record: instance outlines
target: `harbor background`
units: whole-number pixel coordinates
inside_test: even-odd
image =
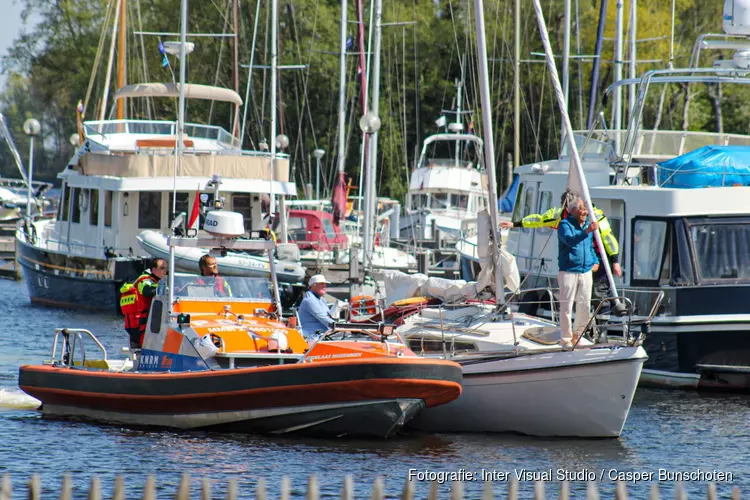
[[[193,479],[192,488],[196,495],[200,488],[199,477],[211,479],[214,497],[224,497],[228,479],[237,478],[240,497],[249,498],[259,477],[266,479],[269,497],[278,497],[283,474],[292,477],[292,496],[304,497],[308,474],[317,474],[322,498],[338,497],[346,474],[354,474],[355,498],[368,498],[375,477],[383,475],[388,498],[398,498],[410,468],[421,472],[492,471],[514,472],[523,469],[530,473],[561,469],[571,472],[583,471],[606,472],[600,487],[603,497],[614,497],[614,483],[605,480],[609,471],[654,473],[656,479],[659,469],[675,472],[718,471],[732,474],[732,482],[717,483],[719,497],[730,498],[732,486],[739,486],[743,492],[750,488],[750,456],[745,452],[750,446],[750,396],[639,389],[621,438],[600,440],[544,439],[510,435],[408,434],[386,441],[304,439],[287,436],[269,437],[194,431],[186,432],[102,425],[78,421],[45,419],[35,410],[36,402],[18,389],[18,369],[22,364],[38,363],[50,356],[54,327],[89,328],[103,342],[110,356],[118,356],[127,339],[120,317],[31,306],[24,282],[0,280],[0,301],[4,326],[0,347],[0,474],[11,473],[15,498],[22,498],[30,474],[41,473],[43,497],[57,496],[64,472],[72,473],[75,498],[85,498],[92,474],[100,475],[104,496],[111,495],[116,474],[126,477],[126,497],[139,499],[148,474],[156,474],[158,498],[173,497],[183,473],[188,472]],[[706,482],[688,481],[683,484],[688,497],[706,496]],[[649,483],[627,484],[630,498],[649,498]],[[480,480],[464,484],[465,498],[479,498],[484,485]],[[571,495],[585,497],[587,482],[571,482]],[[533,482],[521,482],[520,498],[533,498]],[[662,498],[674,498],[674,481],[661,485]],[[427,481],[415,484],[416,497],[426,497],[429,489]],[[494,485],[495,495],[506,494],[509,482],[497,481]],[[549,484],[546,495],[558,497],[557,484]],[[450,483],[441,485],[441,497],[447,498]]]

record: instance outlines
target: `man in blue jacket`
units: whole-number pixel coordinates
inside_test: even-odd
[[[558,229],[558,283],[560,290],[560,311],[561,345],[568,347],[576,343],[590,317],[592,281],[592,271],[598,270],[599,260],[594,247],[593,231],[599,229],[596,221],[587,222],[588,212],[582,199],[576,195],[571,198],[568,205],[568,216],[560,222]],[[575,323],[571,331],[571,320],[574,300],[576,305]]]

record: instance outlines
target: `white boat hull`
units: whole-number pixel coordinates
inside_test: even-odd
[[[642,347],[617,347],[613,348],[592,348],[527,355],[504,359],[475,357],[472,362],[455,358],[464,365],[463,393],[457,400],[446,405],[425,410],[412,424],[414,428],[435,432],[511,432],[537,436],[557,436],[594,438],[619,436],[626,420],[646,355]]]
[[[264,257],[240,253],[228,252],[226,256],[220,256],[216,258],[220,273],[226,276],[261,277],[266,278],[270,276],[270,267],[268,258]],[[141,232],[138,236],[139,243],[144,250],[153,257],[169,259],[169,253],[166,236],[156,231],[147,230]],[[175,263],[176,271],[192,273],[199,273],[198,262],[202,255],[208,253],[208,249],[177,247],[175,251]],[[301,282],[305,275],[305,269],[297,262],[275,261],[277,277],[280,282],[293,283]]]

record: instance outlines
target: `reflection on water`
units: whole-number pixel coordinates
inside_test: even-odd
[[[272,437],[201,432],[183,432],[93,424],[81,421],[45,419],[34,409],[38,403],[17,388],[18,366],[38,362],[50,356],[54,327],[88,328],[98,336],[113,357],[128,343],[120,317],[30,306],[24,284],[0,280],[0,303],[6,304],[0,349],[0,469],[11,474],[18,494],[32,472],[42,473],[43,495],[50,497],[57,495],[63,471],[72,471],[76,498],[83,498],[93,473],[100,475],[105,496],[111,492],[116,473],[125,474],[128,499],[139,497],[147,474],[156,473],[159,498],[173,497],[183,472],[190,473],[195,494],[200,489],[198,478],[210,478],[214,498],[224,496],[228,478],[237,478],[242,496],[249,499],[260,478],[266,478],[269,497],[278,496],[282,474],[291,475],[294,495],[302,497],[309,473],[318,475],[322,497],[334,498],[340,491],[345,473],[354,474],[356,498],[369,498],[369,486],[377,475],[383,475],[389,497],[398,497],[410,469],[453,472],[461,468],[480,474],[482,470],[507,472],[512,477],[519,470],[537,472],[560,469],[600,473],[609,471],[720,470],[734,473],[734,484],[748,486],[750,460],[745,451],[750,443],[750,397],[734,395],[701,395],[693,393],[638,390],[622,439],[593,440],[544,439],[510,435],[468,434],[411,434],[390,440],[329,440],[283,436]],[[629,485],[631,498],[648,498],[648,484]],[[467,498],[478,498],[484,485],[479,481],[466,484]],[[705,495],[704,483],[684,483],[689,495]],[[587,482],[571,483],[572,495],[583,496]],[[533,483],[521,483],[521,498],[533,497]],[[498,481],[493,486],[497,496],[507,494],[507,483]],[[425,498],[429,485],[416,483],[416,495]],[[673,497],[673,486],[662,485],[662,498]],[[719,495],[729,496],[730,484],[719,484]],[[602,494],[612,495],[613,483],[603,483]],[[559,494],[556,485],[546,486],[549,498]],[[449,485],[441,485],[441,497],[446,499]]]

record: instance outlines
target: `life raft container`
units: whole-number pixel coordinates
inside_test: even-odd
[[[372,315],[377,313],[377,301],[374,297],[367,295],[354,296],[350,301],[350,310],[352,314],[361,315]]]

